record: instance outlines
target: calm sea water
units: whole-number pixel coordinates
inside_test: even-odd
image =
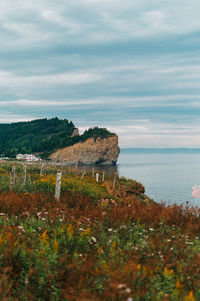
[[[169,203],[185,204],[188,200],[193,206],[200,206],[200,199],[193,198],[191,197],[192,185],[200,185],[200,149],[167,149],[163,150],[155,149],[122,149],[118,161],[118,171],[119,175],[135,179],[143,184],[147,195],[158,202],[165,201]]]
[[[79,167],[91,172],[94,167],[95,172],[96,172],[105,170],[106,174],[112,175],[117,173],[121,176],[134,179],[144,185],[146,194],[151,198],[158,202],[164,202],[172,204],[174,203],[179,204],[186,204],[188,201],[191,205],[200,207],[200,199],[192,198],[192,185],[200,185],[200,149],[122,149],[116,166],[93,166]]]

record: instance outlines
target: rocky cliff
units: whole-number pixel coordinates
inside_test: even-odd
[[[83,142],[77,143],[71,146],[60,149],[50,155],[50,159],[55,160],[63,161],[70,164],[78,164],[95,165],[102,164],[111,165],[115,165],[117,161],[119,154],[120,150],[118,144],[118,138],[117,134],[107,138],[103,138],[99,137],[97,139],[93,138],[90,138]]]

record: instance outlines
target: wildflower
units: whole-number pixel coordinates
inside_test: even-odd
[[[174,273],[173,269],[169,270],[168,271],[167,267],[164,267],[164,272],[163,273],[165,276],[170,275],[172,275]]]
[[[68,233],[72,235],[74,234],[73,225],[71,224],[69,224],[67,230]]]
[[[103,248],[101,247],[99,247],[97,251],[99,255],[100,254],[103,253]]]
[[[91,228],[87,228],[85,232],[85,235],[87,235],[91,233]]]
[[[94,237],[90,238],[96,243],[96,238]]]
[[[124,284],[119,284],[117,287],[117,289],[125,289],[126,287],[126,285]]]
[[[45,252],[44,251],[42,248],[39,252],[39,255],[41,255]]]
[[[116,247],[116,241],[114,240],[112,244],[112,248],[115,249]]]
[[[183,286],[180,282],[178,278],[177,280],[176,283],[176,289],[180,289],[184,287]]]
[[[57,252],[58,250],[58,243],[55,239],[53,243],[53,245],[54,251]]]
[[[190,291],[188,295],[183,299],[186,301],[195,301],[195,298],[193,292],[194,291]]]
[[[108,231],[111,232],[112,230],[112,228],[109,228]]]
[[[44,242],[46,242],[48,240],[47,231],[46,229],[40,236],[40,240]]]
[[[25,232],[25,230],[22,226],[18,226],[18,230],[19,229],[23,232]]]

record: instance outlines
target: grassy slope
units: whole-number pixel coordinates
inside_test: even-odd
[[[92,177],[81,179],[81,175],[64,172],[61,198],[59,202],[54,200],[53,193],[55,186],[55,171],[48,169],[43,177],[39,177],[39,169],[29,167],[28,173],[31,177],[31,183],[28,181],[25,187],[21,189],[20,180],[21,168],[17,168],[17,183],[15,188],[18,192],[6,192],[9,184],[9,166],[2,166],[0,172],[1,188],[4,182],[4,190],[0,194],[0,266],[1,278],[0,289],[2,298],[10,300],[15,297],[19,300],[82,300],[169,300],[192,301],[200,299],[200,283],[199,279],[200,267],[200,221],[198,217],[199,210],[186,208],[179,206],[165,206],[149,200],[144,194],[144,186],[134,181],[123,179],[117,179],[116,188],[113,196],[112,179],[107,179],[104,184],[96,183]]]

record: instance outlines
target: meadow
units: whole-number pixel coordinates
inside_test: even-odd
[[[95,180],[91,174],[85,175],[75,170],[62,167],[62,182],[60,199],[56,200],[54,195],[55,189],[57,168],[50,166],[46,166],[41,176],[39,165],[27,165],[26,183],[23,185],[23,167],[21,163],[11,162],[0,162],[0,292],[1,300],[52,300],[97,301],[104,300],[121,301],[160,300],[164,301],[177,300],[192,301],[200,299],[200,230],[199,209],[173,205],[157,204],[146,196],[144,187],[139,183],[133,180],[117,177],[114,186],[112,178],[106,177],[104,182]],[[15,182],[14,187],[10,187],[12,165],[16,166]]]

